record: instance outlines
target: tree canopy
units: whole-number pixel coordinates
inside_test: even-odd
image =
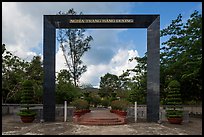
[[[34,98],[36,102],[34,103],[41,103],[42,101],[42,81],[43,75],[42,64],[40,56],[34,56],[32,60],[29,62],[22,59],[16,56],[12,53],[6,49],[6,45],[2,43],[2,94],[3,102],[8,103],[20,103],[20,99],[22,91],[22,82],[27,79],[32,80],[34,87],[34,91],[35,93],[33,97]]]
[[[103,98],[105,96],[110,96],[112,92],[114,92],[119,89],[120,89],[121,84],[119,79],[118,76],[113,74],[108,73],[106,74],[105,75],[101,77],[100,84],[100,90],[99,92]]]
[[[165,104],[167,96],[167,88],[170,81],[175,80],[180,83],[180,88],[181,98],[184,104],[191,102],[199,103],[202,102],[201,94],[202,92],[202,16],[198,11],[194,11],[186,22],[182,21],[182,16],[180,13],[177,18],[170,23],[170,25],[160,31],[161,37],[167,40],[161,43],[160,56],[160,96],[161,104]],[[89,36],[85,37],[85,30],[81,29],[63,29],[58,31],[58,40],[62,49],[68,69],[66,70],[60,70],[56,78],[56,97],[57,103],[63,103],[64,99],[68,101],[68,103],[82,96],[81,90],[78,86],[78,81],[82,73],[86,72],[86,65],[83,65],[81,58],[85,52],[90,49],[90,43],[93,37]],[[34,92],[33,98],[36,103],[42,103],[43,67],[40,56],[34,56],[31,61],[26,61],[16,56],[6,49],[6,45],[2,43],[2,98],[4,103],[20,103],[20,98],[22,95],[22,85],[23,81],[28,80],[32,81]],[[92,98],[92,103],[95,104],[99,103],[100,98],[98,94],[102,97],[112,97],[112,99],[119,97],[124,98],[133,103],[136,101],[140,104],[146,104],[147,88],[147,53],[142,57],[136,57],[129,59],[129,61],[136,60],[138,64],[132,69],[125,70],[120,76],[108,73],[101,77],[99,92],[90,93],[90,96],[87,92],[84,96]],[[61,16],[66,14],[73,15],[77,14],[72,8],[66,13],[58,12]],[[93,87],[90,85],[84,85],[80,88]],[[130,77],[133,73],[135,76]]]
[[[174,79],[181,83],[181,91],[182,97],[185,101],[192,100],[201,100],[202,80],[202,15],[196,11],[191,14],[190,18],[188,19],[186,23],[183,23],[181,14],[178,15],[177,19],[173,20],[171,24],[167,27],[161,30],[161,37],[171,37],[166,41],[161,44],[164,45],[161,49],[161,83],[162,88],[166,87],[168,82]]]
[[[91,47],[90,43],[93,39],[92,36],[85,36],[85,29],[59,29],[58,32],[57,39],[63,52],[63,57],[64,55],[66,65],[73,81],[75,86],[78,86],[78,83],[81,76],[87,70],[87,66],[85,65],[83,65],[83,61],[81,59],[85,52],[87,52]],[[75,9],[71,9],[66,12],[59,12],[58,15],[77,15],[77,12],[73,10]],[[81,12],[80,14],[82,14]]]

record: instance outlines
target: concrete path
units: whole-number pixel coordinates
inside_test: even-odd
[[[72,121],[64,122],[63,121],[63,117],[56,120],[56,122],[50,122],[40,123],[36,121],[33,123],[23,123],[18,120],[14,119],[14,116],[2,116],[2,135],[202,135],[202,119],[191,118],[189,123],[187,123],[180,125],[176,125],[170,124],[167,122],[163,122],[162,124],[152,123],[142,122],[134,123],[130,123],[122,125],[106,126],[90,126],[74,124]]]
[[[102,125],[119,125],[127,123],[125,121],[125,117],[121,117],[114,113],[111,113],[109,109],[107,110],[93,110],[90,112],[83,115],[79,118],[79,120],[78,124],[87,125],[99,125],[97,126]]]

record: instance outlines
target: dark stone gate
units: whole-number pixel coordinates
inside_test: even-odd
[[[48,122],[55,121],[55,56],[56,48],[55,44],[56,34],[56,29],[65,28],[119,28],[147,28],[147,121],[152,122],[156,122],[159,120],[160,90],[160,46],[160,15],[44,15],[44,19],[43,42],[43,60],[44,74],[43,97],[43,119]]]

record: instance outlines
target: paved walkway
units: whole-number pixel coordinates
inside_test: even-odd
[[[188,123],[183,123],[182,125],[178,125],[170,124],[167,122],[163,122],[162,124],[152,123],[142,122],[134,123],[130,123],[122,125],[106,126],[92,126],[80,125],[76,124],[71,121],[65,122],[63,122],[63,117],[57,119],[56,122],[50,122],[40,123],[36,121],[32,123],[22,123],[18,117],[12,115],[8,116],[9,115],[5,116],[2,116],[2,135],[202,135],[202,119],[198,118],[190,118],[190,122]]]
[[[79,122],[77,123],[84,125],[119,125],[127,123],[125,122],[125,118],[121,117],[116,114],[112,113],[111,114],[109,109],[107,110],[93,110],[89,113],[87,113],[83,115],[79,118]]]
[[[93,110],[89,113],[87,113],[81,117],[86,118],[117,118],[118,116],[116,114],[112,113],[110,113],[110,110]]]

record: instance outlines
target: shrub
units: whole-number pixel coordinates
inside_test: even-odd
[[[109,105],[109,99],[108,98],[105,98],[101,99],[101,105],[105,107],[108,107]]]
[[[167,107],[166,114],[167,118],[173,118],[178,117],[176,118],[181,117],[182,117],[183,110],[182,112],[181,108],[182,110],[182,103],[180,91],[180,85],[178,81],[175,80],[171,81],[168,85],[167,89],[168,93],[167,92],[167,97],[166,101],[168,106]]]
[[[117,100],[116,93],[112,92],[114,93],[111,93],[110,101],[112,101]]]
[[[99,105],[101,103],[101,99],[100,96],[93,94],[92,96],[91,94],[91,99],[90,103],[94,105],[94,107],[98,107],[96,106]]]
[[[111,102],[111,109],[113,110],[117,110],[121,107],[120,106],[119,100],[115,100]]]
[[[125,100],[121,100],[122,105],[122,109],[123,111],[127,111],[128,108],[130,104],[129,102]]]
[[[74,100],[71,104],[72,105],[77,109],[75,110],[82,110],[89,109],[89,105],[87,101],[83,99],[78,99]]]
[[[82,99],[86,100],[90,105],[92,99],[90,95],[90,92],[84,92],[83,95],[84,98]]]
[[[124,100],[115,100],[111,102],[111,109],[115,110],[119,110],[126,111],[128,109],[129,103],[128,101]]]
[[[21,111],[17,113],[17,115],[22,116],[35,116],[37,113],[32,110],[30,110],[30,107],[34,107],[33,102],[34,102],[33,97],[34,96],[33,85],[32,81],[28,80],[25,80],[22,85],[23,89],[21,100],[21,108],[24,108],[20,110]]]
[[[19,111],[21,112],[17,112],[17,115],[22,116],[35,116],[36,114],[36,112],[32,110],[28,109],[23,109],[21,110]]]
[[[63,104],[65,100],[66,100],[68,104],[73,101],[75,100],[73,99],[79,98],[81,96],[81,92],[79,88],[78,87],[74,87],[73,85],[74,84],[61,82],[57,84],[56,87],[56,103]]]

